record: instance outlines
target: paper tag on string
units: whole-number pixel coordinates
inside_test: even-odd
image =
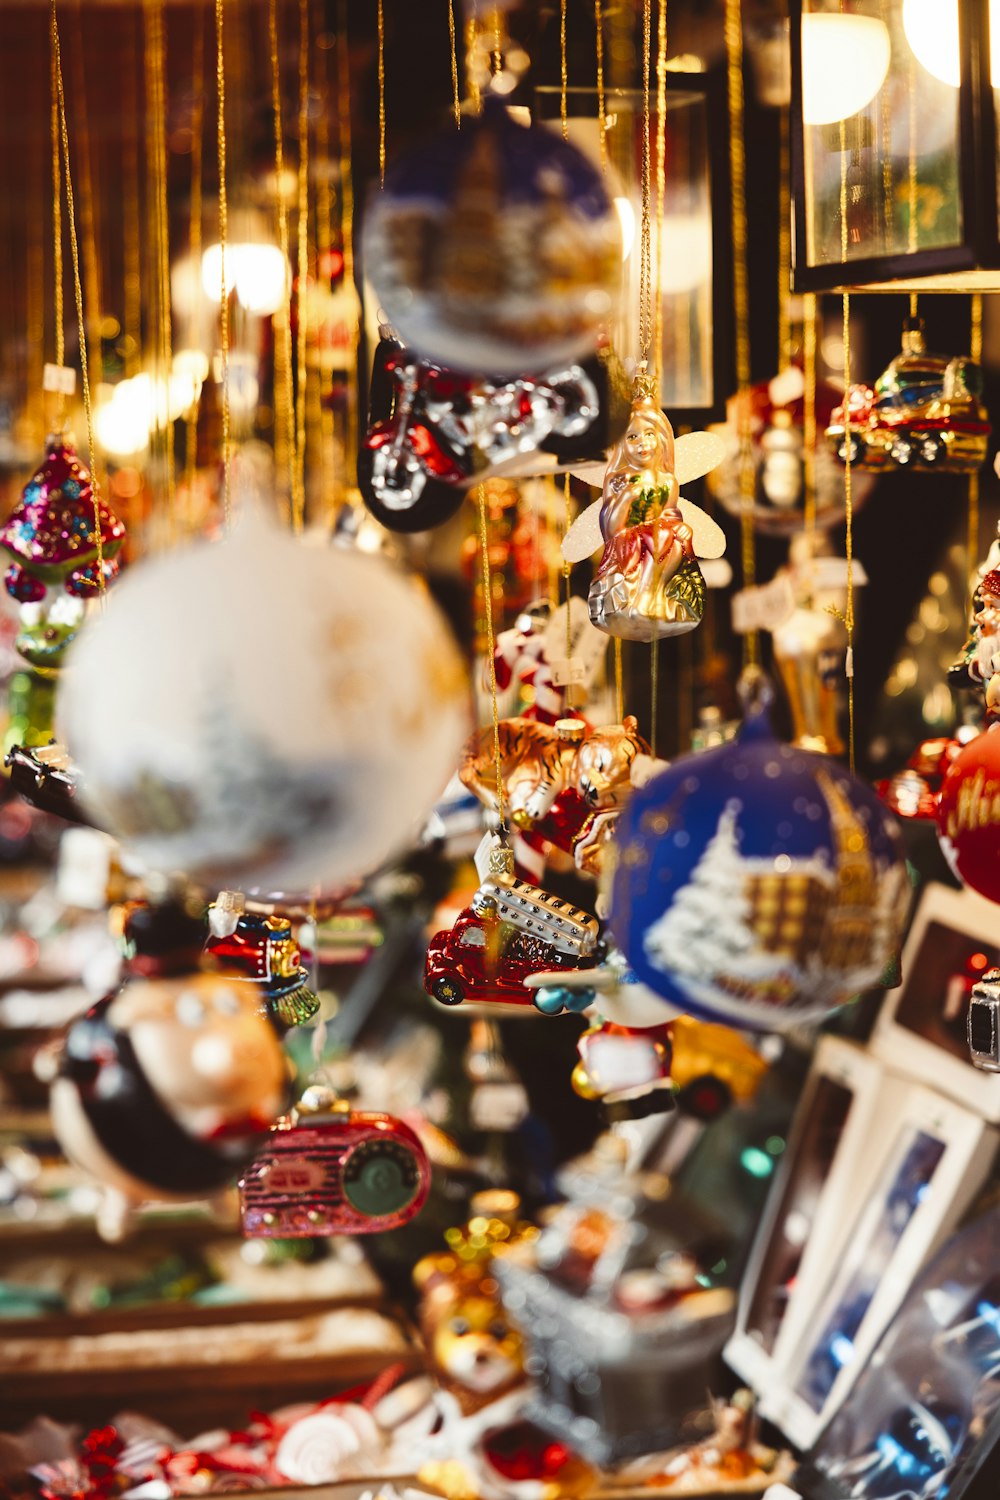
[[[587,601],[575,595],[569,600],[569,640],[567,644],[567,607],[564,602],[553,613],[546,626],[544,641],[545,658],[553,668],[555,686],[570,685],[588,687],[593,685],[607,649],[608,637],[591,623]],[[560,671],[570,672],[574,675],[560,676]]]
[[[779,574],[768,584],[740,590],[732,598],[732,627],[737,634],[746,634],[756,630],[773,631],[789,619],[795,608],[795,598],[791,582],[787,574]]]
[[[70,396],[74,395],[76,388],[76,371],[70,367],[46,363],[43,368],[43,377],[42,386],[44,391]]]
[[[570,685],[574,686],[586,684],[586,666],[582,659],[575,657],[567,659],[558,659],[550,662],[553,684],[558,687]]]

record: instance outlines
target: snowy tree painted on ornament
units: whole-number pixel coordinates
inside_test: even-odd
[[[664,971],[705,977],[729,966],[732,960],[750,956],[758,942],[749,921],[751,910],[745,891],[745,877],[739,851],[737,819],[742,804],[736,798],[728,801],[713,835],[689,880],[663,914],[646,932],[644,947],[650,962]]]

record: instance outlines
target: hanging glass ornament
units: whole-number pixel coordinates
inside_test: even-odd
[[[937,812],[939,836],[942,849],[954,873],[962,882],[990,900],[1000,902],[1000,740],[1000,724],[995,724],[968,742],[952,760],[942,783]]]
[[[543,970],[572,971],[594,967],[600,957],[598,920],[589,913],[515,876],[511,851],[501,848],[492,857],[490,870],[481,881],[470,905],[461,912],[451,929],[434,933],[426,955],[424,985],[426,992],[444,1005],[453,1006],[469,1001],[525,1006],[533,1004],[534,992],[525,984],[530,976]]]
[[[599,628],[620,638],[651,641],[693,629],[703,616],[706,586],[697,558],[720,558],[725,550],[725,533],[698,507],[680,497],[679,484],[705,473],[721,458],[721,443],[707,434],[689,434],[683,452],[675,441],[672,427],[644,383],[638,384],[626,433],[610,454],[604,474],[602,500],[589,507],[568,530],[562,555],[571,563],[588,558],[603,539],[604,549],[589,595],[590,620]],[[686,461],[678,474],[680,451]]]
[[[621,240],[619,220],[599,171],[579,151],[539,124],[520,124],[497,98],[486,98],[482,115],[464,120],[461,131],[451,129],[388,166],[382,190],[372,193],[365,224],[365,259],[376,295],[390,322],[421,357],[457,370],[486,372],[506,378],[550,369],[592,353],[613,310],[614,291],[620,278]]]
[[[755,478],[752,514],[754,529],[766,535],[790,535],[802,529],[805,513],[804,377],[799,367],[791,366],[779,375],[749,387],[749,433]],[[826,382],[816,382],[816,420],[818,434],[813,456],[813,478],[816,510],[815,523],[821,531],[842,524],[844,512],[842,470],[822,435],[842,395]],[[728,404],[726,422],[709,428],[725,444],[725,457],[706,479],[709,492],[732,515],[740,517],[746,504],[741,487],[741,445],[739,399],[734,396]],[[856,474],[852,494],[855,511],[865,503],[875,484],[871,476]]]
[[[969,357],[928,354],[921,320],[907,320],[902,337],[902,350],[872,387],[852,385],[846,395],[846,409],[849,416],[851,465],[863,471],[878,472],[893,466],[921,471],[974,473],[985,460],[991,428],[982,399],[981,367]],[[845,408],[843,404],[834,411],[826,431],[827,443],[842,463],[847,455]]]
[[[384,561],[352,549],[308,546],[258,516],[248,513],[220,543],[202,543],[138,565],[117,591],[113,607],[79,643],[61,688],[58,715],[64,739],[80,767],[84,799],[94,818],[148,868],[183,871],[208,885],[288,894],[343,887],[413,841],[448,779],[467,727],[466,675],[445,622],[426,594]]]
[[[328,1088],[312,1084],[289,1116],[279,1121],[239,1183],[243,1235],[260,1238],[296,1238],[385,1232],[409,1222],[421,1209],[430,1189],[430,1164],[417,1135],[402,1121],[384,1113],[354,1111]]]
[[[374,358],[368,429],[358,458],[359,486],[368,509],[385,527],[402,532],[425,530],[451,519],[469,486],[493,474],[526,474],[564,467],[599,454],[616,433],[606,364],[597,358],[552,369],[532,379],[522,376],[504,381],[464,375],[418,359],[384,332]]]
[[[303,966],[299,947],[293,936],[291,922],[287,917],[246,912],[241,893],[225,892],[208,909],[210,934],[205,949],[206,956],[231,973],[242,973],[247,981],[255,986],[262,1011],[281,1032],[307,1023],[315,1017],[320,1007],[319,999],[311,988],[309,970]]]
[[[517,832],[554,845],[573,857],[579,869],[597,875],[619,811],[632,790],[632,770],[638,757],[649,757],[649,744],[638,734],[636,717],[626,716],[624,723],[590,729],[581,718],[564,718],[551,725],[524,716],[499,721],[499,766],[505,811]],[[459,774],[461,780],[491,812],[499,812],[497,748],[492,727],[485,728],[468,741]]]
[[[125,536],[125,528],[101,497],[96,504],[100,523],[100,548],[95,531],[95,507],[90,473],[80,460],[70,439],[61,433],[48,437],[44,462],[29,481],[0,531],[0,543],[13,559],[4,577],[6,591],[19,604],[20,628],[14,646],[39,677],[54,677],[85,618],[86,602],[113,581],[120,570],[120,552]],[[40,683],[30,686],[15,727],[16,741],[8,733],[6,749],[14,744],[45,745],[52,737],[52,691]]]
[[[908,906],[909,884],[896,826],[870,789],[832,760],[776,742],[762,707],[749,713],[734,743],[679,760],[633,795],[617,824],[618,855],[611,893],[610,926],[638,979],[681,1009],[740,1027],[778,1029],[818,1017],[879,981],[898,952]]]
[[[128,949],[123,984],[70,1025],[49,1103],[55,1132],[69,1159],[107,1186],[122,1207],[145,1199],[186,1198],[214,1193],[232,1180],[285,1107],[289,1072],[275,1029],[260,1012],[258,997],[230,973],[198,973],[195,968],[204,935],[204,925],[172,907],[148,909],[140,906],[127,916],[125,930]],[[112,1225],[112,1233],[121,1233],[121,1217]]]

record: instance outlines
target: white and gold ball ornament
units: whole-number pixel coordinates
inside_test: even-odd
[[[367,873],[410,845],[449,778],[468,728],[465,671],[444,619],[424,591],[382,559],[353,550],[304,544],[251,511],[222,542],[200,544],[136,566],[71,657],[56,707],[61,736],[80,768],[83,797],[93,818],[148,870],[182,872],[208,885],[291,893],[334,889]]]

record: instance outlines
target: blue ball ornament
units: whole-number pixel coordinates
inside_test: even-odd
[[[897,956],[909,905],[909,882],[896,822],[871,789],[831,758],[777,742],[764,710],[750,712],[735,740],[717,748],[681,758],[632,795],[619,820],[609,926],[639,980],[678,1008],[711,1020],[751,1029],[776,1030],[816,1019],[882,979]]]
[[[621,270],[621,233],[618,217],[598,168],[556,132],[538,124],[522,125],[496,98],[487,98],[481,116],[464,120],[460,132],[450,128],[392,163],[368,205],[364,236],[366,272],[392,328],[423,358],[454,369],[508,377],[542,372],[592,353],[612,310]]]

